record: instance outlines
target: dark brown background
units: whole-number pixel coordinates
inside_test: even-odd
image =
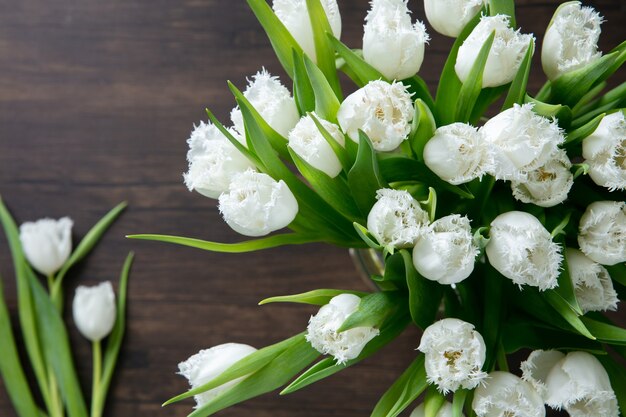
[[[273,72],[281,73],[267,40],[243,0],[0,0],[0,192],[19,221],[70,215],[76,222],[74,237],[78,240],[106,210],[125,199],[131,206],[88,260],[73,271],[66,284],[70,295],[78,283],[89,284],[116,278],[127,251],[136,250],[137,256],[130,283],[129,327],[108,405],[107,416],[185,416],[191,409],[191,401],[161,409],[160,402],[186,389],[186,382],[175,374],[177,363],[200,349],[233,340],[261,347],[302,331],[313,308],[287,305],[256,306],[263,297],[325,287],[363,288],[346,251],[321,244],[277,249],[245,255],[222,255],[155,243],[124,240],[125,233],[152,232],[193,236],[220,241],[236,241],[240,239],[221,220],[213,201],[187,191],[182,183],[188,133],[208,105],[225,122],[233,102],[225,83],[228,78],[243,89],[245,78],[264,66]],[[222,416],[366,416],[384,391],[412,359],[419,339],[412,329],[377,357],[305,390],[284,398],[271,394],[224,411]],[[614,0],[590,1],[606,18],[601,49],[608,50],[624,38],[626,2]],[[518,20],[525,32],[533,32],[540,38],[558,1],[519,0]],[[343,40],[352,47],[359,47],[367,5],[364,0],[339,0],[344,23]],[[451,41],[433,33],[421,74],[432,86],[437,78]],[[87,389],[91,367],[89,347],[69,323],[80,374]],[[5,279],[9,307],[15,317],[16,305],[9,254],[4,239],[0,239],[0,270]],[[0,389],[0,416],[14,416],[4,390]],[[425,19],[421,2],[411,0],[416,17]],[[543,77],[537,64],[531,88],[535,91]]]

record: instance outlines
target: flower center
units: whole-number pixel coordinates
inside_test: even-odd
[[[543,169],[543,168],[539,168],[537,174],[537,178],[540,182],[551,181],[555,180],[557,176],[554,172],[550,172]]]
[[[460,351],[447,351],[442,355],[445,357],[447,361],[447,365],[451,367],[455,366],[455,362],[462,356],[462,352]]]

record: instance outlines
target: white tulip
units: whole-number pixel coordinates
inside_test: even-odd
[[[454,284],[465,280],[474,270],[475,259],[479,252],[478,248],[474,243],[469,218],[455,214],[438,219],[426,228],[425,232],[420,235],[413,250],[413,263],[416,269],[424,278],[444,284]]]
[[[531,384],[512,374],[507,372],[496,371],[490,373],[484,384],[479,386],[475,391],[472,406],[478,417],[493,417],[497,416],[518,417],[544,417],[546,413],[545,407],[541,397],[535,390]]]
[[[480,21],[459,49],[455,67],[456,74],[462,82],[466,80],[478,56],[480,50],[491,34],[495,31],[495,37],[487,59],[483,74],[482,87],[497,87],[511,82],[517,73],[526,53],[533,36],[529,34],[523,34],[509,27],[509,17],[505,15],[498,15],[494,16],[483,16]]]
[[[379,330],[372,327],[357,327],[341,332],[337,332],[348,317],[357,310],[361,300],[358,296],[351,294],[342,294],[332,298],[328,304],[321,307],[317,314],[311,317],[307,329],[306,340],[320,353],[333,356],[339,364],[344,364],[348,361],[357,358],[367,343],[379,334]]]
[[[618,298],[616,291],[614,289],[611,277],[606,268],[590,259],[577,249],[567,248],[565,254],[571,279],[574,286],[576,298],[584,314],[590,311],[598,311],[617,310]]]
[[[411,95],[403,84],[399,82],[390,83],[380,80],[370,82],[365,86],[348,96],[341,105],[337,114],[337,118],[342,129],[354,142],[359,143],[359,129],[364,131],[373,143],[373,147],[378,151],[393,151],[407,138],[411,128],[411,123],[414,116],[414,110]]]
[[[586,352],[570,352],[554,366],[548,375],[546,380],[547,394],[546,403],[551,407],[559,409],[563,408],[573,417],[618,417],[619,413],[616,397],[606,371],[600,362],[592,355]]]
[[[528,213],[519,211],[512,211],[501,214],[491,222],[490,239],[486,247],[486,254],[491,265],[503,275],[519,285],[529,285],[537,287],[542,291],[556,287],[562,258],[560,246],[552,241],[550,234],[536,217]]]
[[[273,76],[263,68],[248,81],[248,85],[243,94],[262,117],[274,130],[284,137],[287,137],[289,131],[293,128],[300,118],[295,102],[288,89],[282,85],[278,77]],[[243,136],[245,133],[243,117],[239,107],[235,107],[230,114],[231,120],[236,130]]]
[[[72,243],[71,236],[73,221],[68,217],[64,217],[58,220],[47,218],[41,219],[35,222],[25,222],[20,227],[20,241],[26,258],[33,268],[42,274],[49,276],[53,274],[59,270],[67,260],[71,252]]]
[[[551,81],[565,73],[579,69],[600,58],[602,53],[598,51],[597,45],[601,30],[602,17],[591,7],[583,7],[579,1],[570,1],[561,5],[556,11],[547,29],[543,42],[541,58],[543,70]]]
[[[453,417],[453,408],[452,404],[446,401],[442,406],[434,417]],[[409,417],[426,417],[425,411],[425,407],[424,402],[417,407],[413,411]],[[463,413],[461,413],[461,417],[465,417]]]
[[[203,195],[210,198],[218,198],[220,194],[227,191],[233,176],[255,167],[212,123],[205,123],[201,121],[199,125],[195,127],[188,140],[189,148],[187,155],[189,166],[188,171],[183,175],[185,183],[190,191],[194,190]],[[241,141],[240,136],[231,128],[231,133]]]
[[[276,181],[268,175],[249,170],[234,177],[230,185],[229,191],[220,195],[219,200],[219,209],[227,224],[238,233],[248,236],[262,236],[288,226],[296,217],[298,210],[298,202],[284,181]]]
[[[558,126],[555,120],[551,120],[536,114],[532,111],[533,104],[526,104],[521,106],[517,104],[492,118],[480,129],[485,141],[492,147],[494,161],[493,174],[496,178],[506,180],[526,180],[527,172],[535,170],[544,165],[555,157],[558,151],[558,145],[564,142],[565,138],[563,132]]]
[[[418,349],[425,354],[425,366],[428,382],[437,385],[438,390],[446,394],[450,391],[455,391],[460,388],[473,389],[484,381],[486,373],[481,370],[485,360],[486,348],[483,338],[474,328],[472,324],[453,318],[447,318],[434,323],[426,328],[423,334]]]
[[[594,182],[598,185],[607,188],[611,191],[620,190],[626,190],[626,121],[622,110],[604,117],[594,133],[583,140],[582,144],[585,161],[589,166],[589,175]]]
[[[273,0],[273,8],[274,12],[306,54],[316,63],[316,52],[313,35],[313,31],[306,3],[306,0]],[[339,8],[336,0],[320,0],[334,36],[338,39],[341,37],[342,23]]]
[[[300,119],[294,128],[288,135],[289,145],[301,158],[314,167],[322,171],[334,179],[341,171],[342,167],[339,159],[328,142],[319,130],[311,117],[307,115]],[[328,132],[341,146],[345,146],[345,137],[338,126],[320,118],[314,114],[314,115]]]
[[[466,183],[481,177],[492,168],[492,159],[490,147],[488,147],[478,129],[468,124],[460,123],[455,123],[440,127],[436,130],[434,135],[425,145],[423,157],[427,167],[443,180],[455,185]]]
[[[429,224],[429,217],[427,212],[421,208],[419,204],[408,192],[403,190],[383,189],[377,191],[377,201],[369,212],[367,222],[367,227],[370,233],[377,239],[378,243],[385,247],[390,247],[401,248],[413,246],[416,240],[420,234],[424,225]]]
[[[187,379],[192,389],[199,387],[213,380],[233,365],[256,351],[255,348],[244,344],[234,343],[226,343],[207,349],[200,351],[178,365],[179,370],[179,374]],[[208,403],[222,393],[228,390],[246,378],[248,376],[244,376],[202,393],[195,395],[196,408]]]
[[[547,388],[546,383],[548,375],[552,369],[566,355],[556,350],[536,350],[531,352],[527,359],[520,364],[520,368],[523,374],[522,379],[530,383],[545,402],[547,394]]]
[[[533,170],[528,172],[526,178],[521,181],[511,180],[511,186],[514,198],[525,203],[531,203],[541,207],[552,207],[561,203],[566,200],[574,181],[573,175],[570,170],[572,165],[564,149],[559,149],[552,159],[548,160],[545,164]]]
[[[454,38],[458,37],[463,29],[469,22],[479,11],[485,2],[482,0],[424,0],[425,13],[429,23],[440,34]]]
[[[373,0],[364,25],[363,48],[363,57],[365,61],[375,68],[389,80],[400,80],[408,78],[416,74],[423,63],[425,46],[429,39],[424,24],[419,21],[412,23],[406,0]]]
[[[107,281],[93,287],[79,286],[76,290],[73,302],[73,317],[75,324],[82,335],[86,338],[94,342],[100,341],[110,333],[114,325],[116,318],[116,308],[115,295],[111,283]]]
[[[610,201],[598,201],[589,205],[581,218],[579,225],[578,243],[581,250],[584,254],[594,261],[604,265],[614,265],[622,262],[626,262],[626,202]]]

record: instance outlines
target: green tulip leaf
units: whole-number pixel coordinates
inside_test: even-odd
[[[293,54],[294,69],[293,84],[294,86],[293,91],[294,99],[297,105],[300,115],[303,116],[309,112],[315,111],[315,95],[305,68],[303,59],[294,49]]]
[[[534,53],[535,47],[534,39],[531,39],[528,48],[518,71],[509,88],[508,94],[502,107],[501,111],[511,108],[515,104],[523,104],[525,99],[528,81],[530,74],[532,59]]]
[[[402,295],[396,291],[386,291],[373,293],[362,297],[358,307],[356,311],[346,318],[344,322],[338,330],[338,332],[342,332],[359,327],[373,327],[379,329],[383,327],[390,317],[394,317],[401,307],[405,304]]]
[[[347,151],[328,131],[322,124],[315,114],[310,113],[309,115],[324,138],[331,147],[339,160],[343,169],[347,174],[354,163]],[[348,145],[352,142],[348,137],[344,137],[344,143]]]
[[[332,298],[342,294],[353,294],[362,297],[368,295],[365,292],[348,290],[326,289],[319,289],[299,294],[282,296],[270,297],[259,302],[259,305],[281,302],[308,304],[322,306],[328,304]]]
[[[336,68],[334,49],[327,35],[333,33],[325,11],[320,0],[306,0],[307,7],[313,32],[313,37],[316,53],[316,59],[317,65],[323,74],[325,79],[330,86],[336,97],[340,100],[343,99]]]
[[[370,417],[396,417],[418,398],[421,393],[428,387],[424,365],[424,357],[421,353],[394,383],[384,394],[378,402]]]
[[[355,162],[348,174],[348,183],[353,196],[363,215],[367,216],[370,210],[376,201],[376,194],[379,189],[385,188],[386,185],[380,174],[376,153],[370,140],[364,132],[359,131],[359,144],[357,157]]]
[[[412,124],[412,128],[408,138],[411,148],[415,154],[418,161],[423,162],[423,154],[426,143],[432,138],[437,128],[435,119],[430,109],[423,100],[417,99],[415,102],[415,113]]]
[[[489,15],[494,16],[500,14],[509,16],[509,24],[511,28],[516,28],[515,7],[514,0],[488,0],[489,8]]]
[[[333,123],[337,123],[337,113],[340,106],[340,102],[330,84],[321,70],[311,59],[304,55],[304,65],[313,89],[315,97],[315,112],[321,117]]]
[[[369,64],[361,57],[329,33],[328,37],[338,55],[345,61],[345,64],[351,71],[345,71],[356,84],[358,87],[362,87],[371,81],[378,80],[388,81],[381,73]]]

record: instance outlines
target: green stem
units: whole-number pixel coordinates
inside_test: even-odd
[[[64,415],[63,405],[60,398],[59,390],[57,382],[52,367],[48,364],[48,375],[49,397],[48,411],[51,417],[63,417]]]
[[[501,342],[500,341],[497,351],[497,362],[499,370],[505,372],[509,372],[509,369],[506,354],[503,347]]]
[[[101,394],[102,366],[102,360],[101,341],[99,340],[93,342],[92,346],[93,356],[93,373],[92,392],[91,413],[91,417],[101,417],[103,409],[103,400]]]

